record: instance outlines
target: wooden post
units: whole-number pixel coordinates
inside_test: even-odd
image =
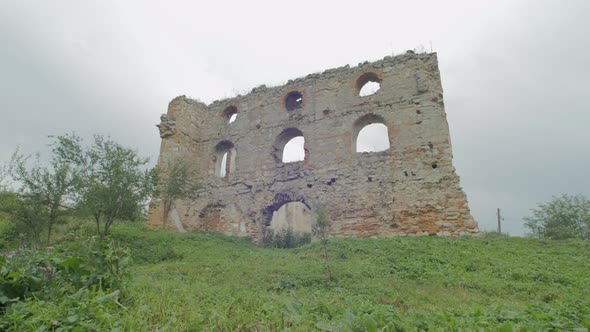
[[[501,234],[502,233],[501,228],[501,215],[500,208],[498,208],[497,211],[497,218],[498,230],[498,234]]]

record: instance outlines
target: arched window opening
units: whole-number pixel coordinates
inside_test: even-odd
[[[303,202],[290,202],[280,206],[280,208],[273,212],[270,225],[267,227],[267,231],[271,230],[276,234],[281,231],[285,231],[289,229],[294,233],[299,235],[304,234],[312,234],[312,214],[309,208]]]
[[[303,96],[300,92],[296,91],[294,91],[289,93],[285,99],[285,106],[288,111],[293,111],[302,108],[303,104]]]
[[[228,106],[223,112],[223,116],[225,121],[229,124],[233,123],[236,120],[238,111],[236,107],[234,106]]]
[[[219,171],[219,176],[221,177],[225,177],[227,173],[227,159],[228,153],[226,152],[224,152],[222,157],[220,166]]]
[[[388,136],[388,131],[387,127],[383,124],[379,123],[374,123],[366,126],[361,129],[358,135],[356,145],[356,152],[375,152],[382,151],[386,150],[390,148]]]
[[[368,114],[355,122],[353,130],[354,130],[353,143],[353,152],[377,152],[387,150],[390,148],[389,134],[388,129],[383,118],[380,116],[372,114]]]
[[[305,141],[303,136],[298,136],[291,139],[286,143],[283,151],[282,162],[287,163],[301,161],[305,159],[304,141]]]
[[[357,94],[362,97],[374,94],[379,91],[382,80],[376,73],[366,73],[359,77],[356,84]]]
[[[215,163],[215,175],[219,177],[225,178],[229,174],[234,172],[235,168],[236,150],[232,142],[226,141],[222,141],[216,145],[214,153]]]
[[[380,88],[380,84],[377,82],[370,81],[366,83],[365,83],[361,89],[360,88],[359,95],[360,97],[371,95],[377,92]]]
[[[273,159],[277,162],[287,163],[301,161],[305,160],[306,156],[306,152],[304,146],[305,142],[303,133],[299,129],[293,128],[286,128],[277,137],[273,145],[273,149],[272,153]]]

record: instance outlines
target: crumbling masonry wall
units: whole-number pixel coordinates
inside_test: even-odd
[[[175,201],[167,220],[163,220],[162,199],[155,198],[151,203],[147,221],[149,227],[185,231],[210,231],[261,239],[275,211],[287,202],[303,202],[312,212],[319,207],[326,209],[331,220],[330,235],[342,237],[377,237],[411,235],[459,236],[477,234],[478,228],[470,213],[466,198],[452,164],[452,151],[436,54],[416,54],[409,52],[400,56],[386,57],[382,60],[353,67],[345,66],[289,81],[282,87],[256,87],[247,95],[214,102],[209,105],[181,96],[172,100],[159,126],[162,139],[159,164],[164,169],[177,158],[185,158],[198,171],[202,189],[193,198]],[[387,151],[356,153],[354,143],[361,126],[376,122],[387,125],[390,147]],[[301,134],[305,137],[305,161],[282,163],[280,154],[287,139]],[[368,80],[380,82],[380,90],[369,96],[359,97],[360,84]],[[219,176],[222,154],[227,152],[226,176]],[[235,112],[238,117],[231,124],[228,120]]]

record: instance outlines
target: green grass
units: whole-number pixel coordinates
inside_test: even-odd
[[[520,330],[524,331],[590,329],[590,243],[579,241],[548,241],[519,238],[497,237],[452,239],[430,237],[373,239],[331,239],[329,243],[332,269],[337,280],[328,282],[319,244],[315,243],[296,249],[267,249],[254,247],[247,239],[200,233],[185,234],[147,230],[137,225],[121,225],[113,228],[113,237],[129,245],[134,263],[131,270],[133,277],[125,291],[125,307],[121,319],[141,320],[142,330],[177,330],[268,331],[278,330],[307,331],[317,329],[338,331],[452,330]]]

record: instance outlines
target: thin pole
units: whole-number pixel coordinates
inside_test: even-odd
[[[501,234],[502,233],[501,228],[501,215],[500,208],[498,208],[497,211],[497,218],[498,230],[498,234]]]

